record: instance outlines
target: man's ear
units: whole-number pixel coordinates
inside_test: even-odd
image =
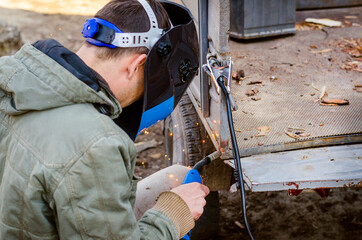
[[[128,70],[128,78],[130,79],[132,78],[134,74],[136,74],[141,66],[145,63],[147,56],[146,54],[136,54],[131,58],[131,62],[130,60],[127,70]]]

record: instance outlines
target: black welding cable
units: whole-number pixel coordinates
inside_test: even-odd
[[[207,157],[206,157],[200,161],[195,164],[193,168],[194,169],[200,172],[201,167],[210,163],[211,163],[212,160],[211,159],[208,155]]]
[[[246,208],[246,201],[244,184],[243,177],[242,169],[239,154],[239,150],[235,134],[232,118],[232,113],[231,111],[229,95],[226,88],[225,88],[223,76],[220,76],[217,80],[217,81],[221,88],[225,96],[227,109],[227,113],[229,126],[230,135],[231,135],[233,153],[234,159],[234,163],[235,167],[237,170],[237,175],[238,184],[240,189],[242,204],[243,216],[245,225],[247,229],[249,236],[251,240],[255,240],[251,232],[247,217]]]

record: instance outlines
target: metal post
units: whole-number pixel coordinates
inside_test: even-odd
[[[206,63],[206,57],[208,50],[208,0],[199,0],[199,32],[200,54],[200,64],[201,66]],[[209,80],[207,75],[204,71],[200,70],[200,93],[201,109],[203,117],[210,117],[209,89]]]

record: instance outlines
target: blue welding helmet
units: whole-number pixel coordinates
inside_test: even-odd
[[[146,0],[138,0],[146,11],[150,22],[150,28],[148,32],[136,33],[125,33],[110,22],[97,18],[89,19],[85,24],[83,30],[83,35],[89,43],[102,47],[107,47],[111,48],[120,47],[147,47],[149,50],[144,67],[144,95],[142,99],[135,103],[123,109],[122,114],[114,121],[127,132],[132,139],[136,138],[138,134],[159,121],[165,119],[174,109],[194,77],[198,71],[199,65],[199,49],[197,33],[192,16],[188,9],[178,4],[167,1],[160,1],[164,8],[168,14],[171,25],[170,29],[166,31],[159,29],[156,17],[152,9]]]

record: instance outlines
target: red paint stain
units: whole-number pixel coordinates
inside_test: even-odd
[[[313,190],[315,191],[315,192],[323,198],[327,198],[328,197],[330,192],[330,188],[318,188]]]
[[[299,185],[298,184],[294,182],[291,182],[286,184],[288,186],[295,186],[297,190],[299,189]]]
[[[304,190],[289,189],[288,191],[288,195],[291,196],[297,196]]]

